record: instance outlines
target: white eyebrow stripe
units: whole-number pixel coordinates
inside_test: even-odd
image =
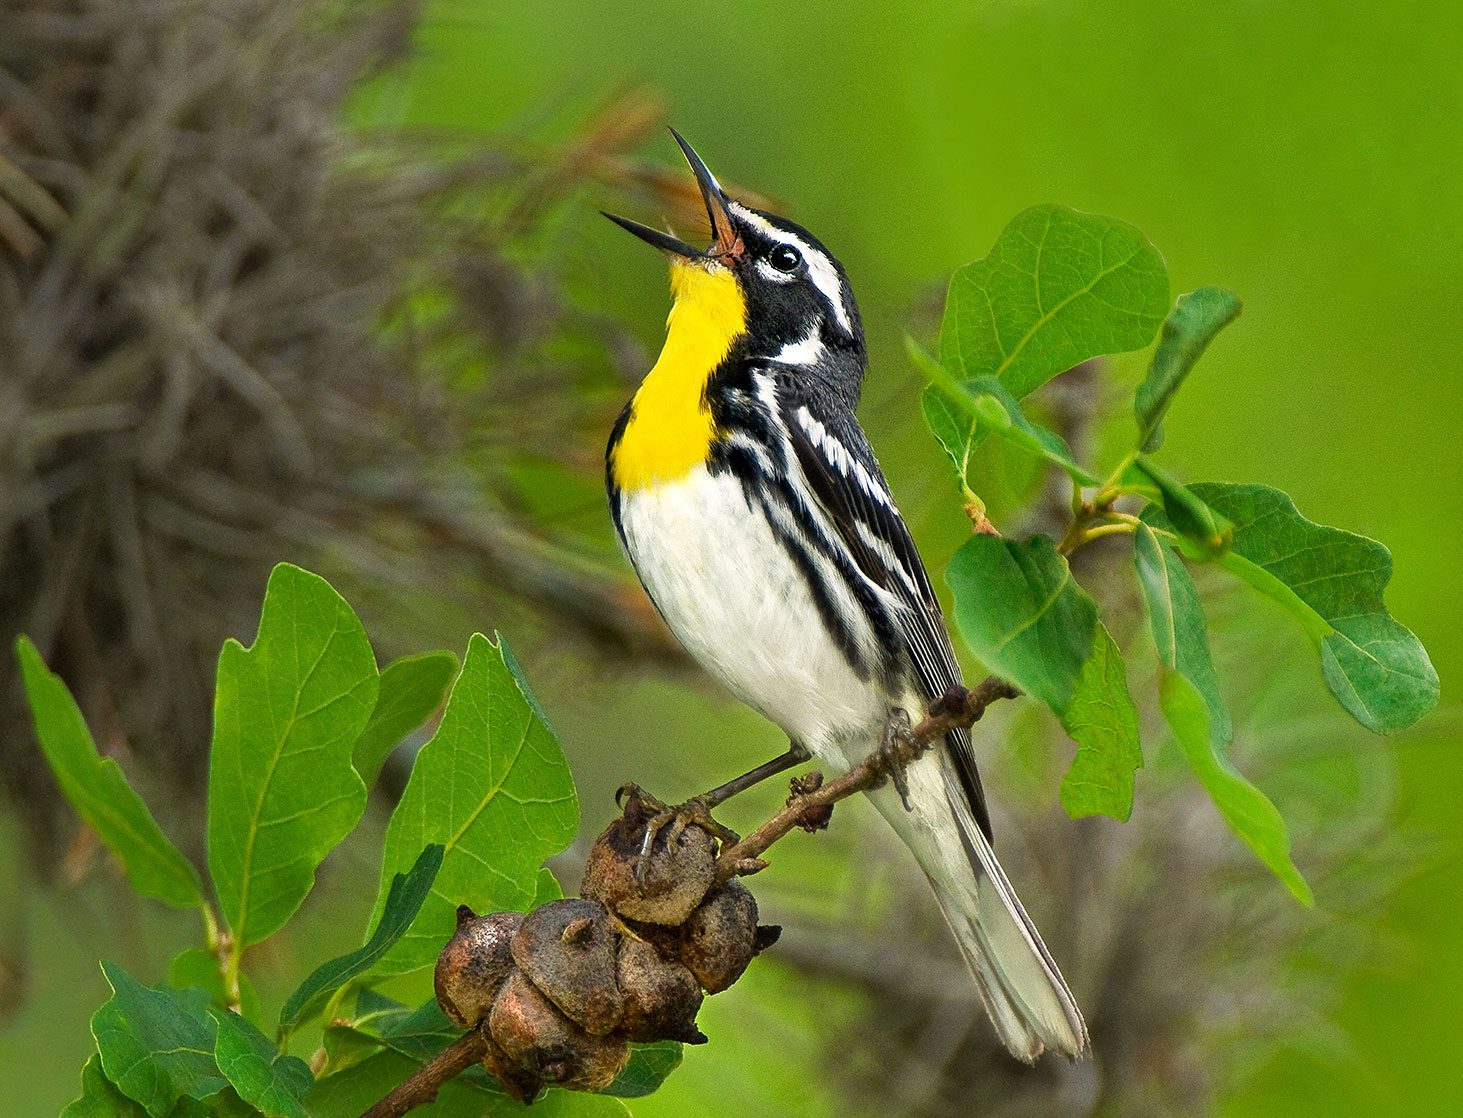
[[[733,200],[728,205],[740,218],[769,238],[794,247],[801,253],[808,266],[809,276],[831,306],[836,320],[845,333],[852,337],[852,326],[843,297],[843,284],[835,267],[825,254],[814,248],[793,233],[777,228],[764,218]]]

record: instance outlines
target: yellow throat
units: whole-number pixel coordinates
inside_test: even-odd
[[[615,483],[624,490],[647,488],[677,480],[707,460],[716,429],[704,392],[709,378],[746,326],[746,304],[733,273],[728,268],[674,260],[669,271],[673,303],[667,322],[667,338],[659,358],[632,399],[630,418],[611,454],[611,470]]]

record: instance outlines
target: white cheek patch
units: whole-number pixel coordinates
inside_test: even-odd
[[[822,294],[832,309],[835,320],[847,336],[853,333],[849,312],[844,300],[843,290],[844,286],[836,268],[828,257],[794,234],[776,227],[756,213],[733,201],[728,204],[739,218],[769,238],[794,248],[802,255],[807,266],[809,278]],[[757,266],[760,274],[773,278],[770,266],[759,260]]]
[[[820,323],[816,323],[808,335],[796,341],[785,343],[771,359],[780,363],[799,365],[816,365],[824,353],[824,346],[820,336],[819,327]]]

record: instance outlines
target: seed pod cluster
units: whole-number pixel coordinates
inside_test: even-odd
[[[587,861],[581,896],[548,902],[526,915],[508,912],[478,916],[464,906],[458,910],[458,929],[439,956],[435,977],[437,1001],[458,1027],[482,1029],[487,1048],[483,1066],[519,1101],[530,1102],[548,1085],[595,1092],[608,1086],[629,1059],[629,1043],[671,1039],[695,1044],[706,1041],[694,1022],[705,994],[725,990],[744,972],[754,955],[776,941],[779,928],[757,926],[757,902],[738,879],[715,886],[716,840],[700,826],[673,821],[657,831],[647,855],[641,855],[650,815],[635,797],[595,843]]]

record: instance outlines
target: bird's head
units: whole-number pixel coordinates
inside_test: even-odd
[[[852,359],[862,366],[865,344],[858,310],[843,267],[814,236],[793,222],[745,205],[728,196],[691,146],[671,129],[695,176],[711,223],[712,241],[704,251],[669,233],[609,213],[604,216],[670,256],[673,291],[678,309],[689,303],[705,313],[741,327],[741,337],[749,356],[809,365],[830,358]]]

